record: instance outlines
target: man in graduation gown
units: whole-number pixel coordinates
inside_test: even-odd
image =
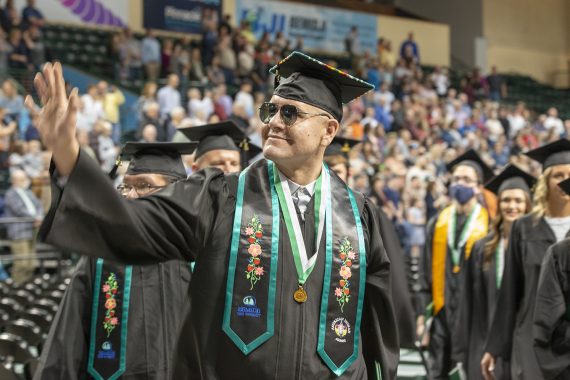
[[[199,142],[196,149],[194,161],[192,165],[192,171],[195,172],[210,167],[220,168],[225,174],[240,172],[247,164],[251,159],[261,153],[261,149],[254,144],[250,143],[249,139],[233,121],[224,121],[219,123],[179,129],[189,140]]]
[[[420,290],[418,294],[418,329],[421,333],[425,326],[424,310],[429,310],[433,318],[429,334],[428,350],[430,355],[429,365],[430,375],[435,379],[446,379],[456,364],[452,357],[452,352],[457,344],[457,337],[454,333],[454,327],[460,300],[460,288],[465,271],[464,264],[471,254],[473,244],[487,234],[489,221],[487,211],[478,201],[483,183],[492,176],[492,172],[473,150],[469,150],[448,164],[448,170],[452,173],[449,191],[453,201],[451,205],[444,209],[428,222],[425,248],[420,264]]]
[[[128,266],[90,257],[82,257],[79,262],[50,329],[49,335],[43,348],[39,366],[35,376],[37,380],[62,379],[80,379],[91,377],[98,379],[110,379],[119,376],[123,379],[164,379],[172,376],[173,356],[178,336],[189,307],[189,285],[191,274],[189,263],[176,260],[145,266]],[[176,144],[172,143],[127,143],[120,154],[122,158],[131,157],[129,165],[119,190],[123,196],[132,199],[149,195],[173,182],[187,178],[180,154],[191,154],[196,147],[195,143]]]
[[[271,101],[261,106],[265,157],[237,176],[227,176],[217,169],[205,169],[149,197],[131,201],[120,198],[90,160],[86,160],[72,137],[75,128],[76,90],[66,99],[60,64],[47,64],[43,73],[34,79],[44,106],[40,114],[42,139],[54,153],[54,202],[42,229],[44,241],[87,255],[94,254],[130,263],[151,263],[170,259],[197,260],[191,285],[191,312],[185,323],[186,333],[179,340],[175,378],[228,379],[242,378],[285,379],[298,378],[339,379],[394,378],[398,359],[398,336],[391,298],[389,261],[383,246],[375,213],[369,201],[351,190],[322,164],[324,151],[337,133],[342,115],[342,104],[368,91],[370,85],[299,53],[293,53],[275,68],[277,85]],[[305,218],[305,224],[315,228],[302,235],[297,218],[293,217],[293,197],[297,191],[314,195],[315,214]],[[305,248],[304,239],[314,239],[313,247]],[[69,240],[70,236],[83,236],[80,240]],[[125,239],[116,239],[118,229]]]
[[[549,247],[544,259],[540,273],[536,298],[533,325],[534,349],[542,374],[546,380],[561,379],[570,379],[570,253],[570,240],[566,239]],[[566,193],[570,195],[570,180],[565,180],[559,185]]]
[[[542,376],[533,347],[533,324],[535,299],[540,269],[545,253],[551,245],[564,239],[570,229],[570,197],[558,187],[558,183],[570,177],[570,141],[562,139],[525,153],[525,154],[543,164],[543,172],[537,182],[534,192],[534,207],[531,213],[515,221],[512,226],[508,249],[505,258],[505,267],[497,302],[502,310],[494,315],[488,335],[484,356],[481,363],[482,371],[486,379],[491,379],[497,356],[510,363],[512,379],[541,379]]]
[[[483,355],[490,323],[495,312],[497,295],[502,280],[506,250],[511,227],[513,222],[530,211],[532,206],[530,189],[534,186],[536,179],[513,165],[509,165],[484,187],[498,197],[499,213],[491,226],[489,234],[475,243],[470,257],[466,262],[464,272],[464,282],[460,299],[460,308],[459,315],[456,321],[458,325],[456,330],[458,345],[454,349],[455,361],[462,362],[468,379],[483,379],[480,364]],[[494,374],[496,379],[510,379],[510,374],[509,362],[500,361],[496,363]]]
[[[393,300],[398,327],[400,344],[400,348],[415,349],[415,312],[412,303],[412,298],[410,294],[408,282],[406,278],[406,268],[404,260],[404,253],[394,225],[392,221],[380,207],[376,207],[382,240],[391,263],[391,283]],[[335,137],[332,144],[325,151],[325,162],[343,181],[347,183],[350,175],[348,152],[361,141],[339,137]]]

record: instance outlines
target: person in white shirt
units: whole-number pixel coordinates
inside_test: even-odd
[[[561,137],[565,132],[564,125],[562,121],[558,116],[558,110],[552,106],[548,111],[548,116],[544,122],[544,127],[549,131],[554,129],[557,137]]]
[[[104,117],[104,112],[103,103],[101,98],[98,94],[97,86],[94,84],[88,85],[87,93],[82,96],[81,99],[83,106],[82,115],[85,120],[85,124],[91,128],[98,119]]]
[[[157,95],[157,99],[160,106],[161,117],[166,118],[174,108],[181,106],[181,98],[180,93],[178,90],[179,83],[179,79],[178,75],[174,74],[170,74],[167,79],[167,84],[158,91]]]

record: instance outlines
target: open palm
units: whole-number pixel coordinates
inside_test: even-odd
[[[75,87],[68,98],[66,93],[61,63],[46,63],[41,74],[39,72],[34,79],[34,84],[43,106],[38,111],[30,95],[26,97],[26,106],[31,110],[38,113],[39,119],[37,127],[43,143],[47,149],[53,151],[53,158],[59,171],[63,175],[68,175],[75,163],[79,149],[75,136],[78,104],[78,91]]]

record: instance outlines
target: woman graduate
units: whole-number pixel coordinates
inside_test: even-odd
[[[487,340],[484,356],[481,363],[481,368],[485,379],[491,379],[496,357],[500,357],[505,361],[510,361],[511,375],[512,379],[541,379],[542,376],[533,347],[532,327],[534,314],[534,306],[540,268],[545,254],[551,245],[564,239],[570,229],[570,198],[557,184],[570,177],[570,141],[562,139],[525,153],[526,155],[542,163],[543,171],[537,182],[534,194],[534,206],[531,213],[515,221],[511,228],[510,242],[505,258],[505,267],[497,302],[501,311],[494,314]]]
[[[79,262],[50,329],[47,340],[43,347],[36,378],[41,380],[82,379],[89,377],[99,380],[110,379],[164,379],[170,377],[173,371],[173,354],[177,340],[189,307],[188,291],[190,284],[191,272],[189,263],[177,260],[144,266],[127,266],[91,257],[82,257]],[[131,159],[123,180],[118,190],[125,197],[131,199],[150,195],[173,182],[185,179],[186,173],[180,154],[192,154],[198,143],[127,143],[121,153],[121,160]],[[123,241],[119,234],[116,239]]]
[[[148,197],[132,201],[125,200],[116,194],[92,162],[86,159],[73,138],[77,100],[76,91],[67,99],[60,64],[48,65],[34,81],[44,105],[40,115],[42,141],[54,152],[53,203],[41,232],[47,242],[82,254],[99,256],[129,263],[150,263],[172,259],[196,260],[190,288],[190,313],[185,323],[186,334],[179,338],[174,378],[209,379],[259,378],[266,379],[333,379],[394,378],[398,359],[398,338],[390,289],[390,264],[382,243],[375,211],[369,200],[353,192],[323,165],[324,151],[339,130],[343,104],[371,90],[372,86],[296,51],[273,68],[277,84],[271,100],[260,106],[264,157],[237,175],[225,175],[218,169],[205,169]],[[305,227],[302,231],[295,214],[296,208],[303,209]],[[310,202],[300,207],[301,195]],[[70,234],[83,238],[70,239]],[[117,239],[118,230],[124,238]]]
[[[468,379],[483,379],[480,362],[484,353],[484,349],[490,322],[495,312],[496,301],[503,275],[505,254],[512,224],[516,220],[531,210],[531,190],[537,179],[513,165],[509,165],[485,186],[488,190],[497,195],[499,212],[492,224],[488,235],[475,243],[470,257],[466,263],[464,282],[460,302],[460,308],[456,335],[458,336],[459,344],[456,348],[458,357],[456,360],[463,363]],[[510,377],[510,371],[506,362],[498,361],[495,367],[495,379],[506,379]]]
[[[540,273],[535,305],[533,332],[535,353],[544,378],[548,380],[561,380],[570,378],[570,240],[566,239],[550,247],[546,255]],[[562,182],[558,185],[569,195],[570,193],[570,179]]]

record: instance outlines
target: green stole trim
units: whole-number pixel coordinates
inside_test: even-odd
[[[116,380],[123,374],[126,368],[126,357],[128,325],[128,320],[132,274],[132,266],[125,266],[124,283],[122,294],[122,310],[121,319],[119,323],[120,332],[119,365],[117,370],[109,376],[105,378],[96,368],[95,359],[97,347],[97,334],[98,328],[103,329],[103,325],[99,320],[99,302],[101,291],[101,280],[103,271],[104,259],[98,258],[96,264],[95,278],[93,288],[94,290],[93,295],[89,349],[88,364],[88,373],[97,380]]]

